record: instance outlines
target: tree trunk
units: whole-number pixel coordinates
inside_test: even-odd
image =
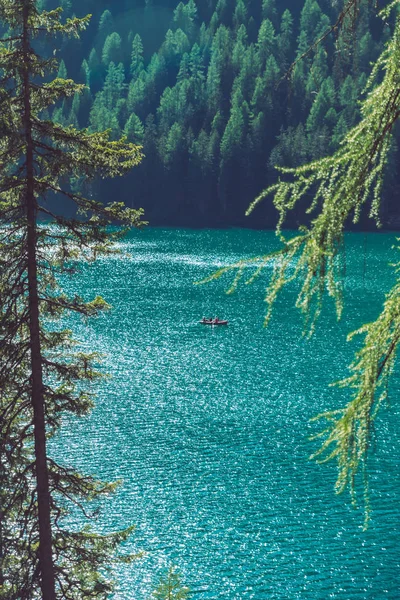
[[[3,551],[3,525],[2,527],[3,519],[2,504],[4,500],[0,493],[0,590],[4,583],[5,580],[3,572],[3,558],[4,560]],[[2,460],[2,456],[0,454],[0,469],[1,473],[0,478],[0,482],[5,481],[5,477],[3,471],[1,460]],[[3,450],[1,447],[1,454]]]
[[[36,198],[34,192],[34,150],[32,136],[30,75],[30,44],[28,23],[29,15],[29,1],[27,0],[23,10],[23,53],[25,65],[23,74],[24,100],[24,121],[26,148],[26,188],[27,246],[29,303],[29,318],[31,361],[31,399],[33,407],[33,413],[35,448],[35,466],[37,489],[39,528],[39,555],[41,579],[41,587],[43,600],[56,600],[54,568],[52,553],[52,539],[49,482],[47,463],[44,394],[39,312],[37,266]]]

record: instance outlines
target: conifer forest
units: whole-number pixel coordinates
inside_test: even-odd
[[[275,165],[295,167],[334,152],[345,135],[360,119],[359,101],[373,63],[380,54],[389,35],[390,24],[382,24],[372,3],[365,1],[358,3],[361,13],[353,30],[340,29],[322,44],[295,66],[291,80],[285,77],[291,64],[335,23],[344,3],[327,0],[286,1],[268,0],[205,0],[201,2],[118,0],[111,2],[88,0],[61,0],[66,16],[94,13],[90,25],[79,40],[69,40],[61,47],[59,76],[71,78],[87,86],[86,91],[55,108],[51,115],[55,121],[98,131],[111,128],[114,140],[125,134],[129,140],[142,145],[146,160],[124,180],[100,186],[99,195],[103,200],[111,193],[133,207],[144,207],[147,219],[154,225],[229,226],[275,227],[277,211],[266,201],[256,214],[246,218],[244,214],[251,201],[266,187],[276,180]],[[394,228],[398,218],[398,211],[389,199],[398,193],[398,160],[397,147],[394,141],[390,156],[390,176],[386,179],[383,207],[385,225]],[[41,0],[45,8],[53,8],[58,2],[51,0]],[[298,225],[300,211],[295,211],[290,224]],[[372,226],[365,217],[364,226]]]

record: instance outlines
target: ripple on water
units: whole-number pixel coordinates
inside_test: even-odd
[[[301,336],[302,324],[292,307],[295,290],[289,290],[279,302],[271,328],[262,329],[264,281],[240,288],[235,294],[226,297],[227,279],[202,287],[192,283],[246,255],[259,255],[275,247],[275,237],[268,232],[226,231],[150,230],[130,236],[120,247],[132,256],[111,257],[83,269],[81,277],[65,284],[86,297],[100,293],[113,305],[113,311],[87,326],[76,320],[72,324],[85,347],[106,353],[105,367],[114,377],[100,383],[96,408],[90,417],[77,421],[68,418],[60,436],[53,444],[52,451],[67,462],[105,478],[124,480],[118,492],[106,502],[98,528],[108,530],[134,523],[138,526],[126,550],[146,550],[146,557],[133,566],[118,568],[118,589],[114,600],[145,600],[162,569],[172,562],[179,566],[196,599],[363,599],[398,598],[400,581],[398,552],[400,476],[398,467],[399,411],[396,403],[378,419],[378,435],[370,465],[374,519],[368,532],[362,532],[363,512],[352,510],[346,498],[333,496],[335,476],[333,465],[321,466],[307,460],[315,446],[307,440],[315,428],[308,420],[322,410],[345,403],[343,393],[327,385],[344,375],[355,345],[345,344],[346,332],[377,316],[386,288],[394,279],[388,265],[393,236],[368,235],[368,244],[357,234],[349,236],[347,245],[346,306],[344,322],[338,325],[330,313],[325,312],[315,337],[307,343]],[[197,321],[204,314],[230,318],[228,328],[204,328]],[[398,398],[399,380],[392,382],[392,398]],[[82,524],[81,515],[74,515],[73,522]]]

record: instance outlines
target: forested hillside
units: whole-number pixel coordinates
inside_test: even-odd
[[[362,5],[356,31],[342,30],[337,41],[333,36],[295,66],[291,82],[282,79],[291,63],[304,52],[335,20],[342,4],[326,0],[201,0],[177,4],[175,0],[61,0],[66,16],[93,13],[92,23],[81,40],[63,42],[59,76],[75,78],[88,86],[86,92],[57,107],[51,117],[65,125],[71,124],[97,131],[110,128],[115,139],[123,134],[130,140],[143,145],[145,156],[143,163],[123,180],[99,183],[96,191],[102,199],[119,198],[134,207],[144,206],[147,220],[154,224],[205,226],[249,225],[259,227],[273,227],[276,218],[274,208],[266,202],[249,219],[243,215],[250,201],[276,177],[273,165],[296,166],[334,151],[347,131],[359,118],[358,102],[373,61],[377,58],[389,33],[375,17],[373,6],[366,0]],[[399,212],[390,200],[399,193],[398,160],[397,148],[393,146],[384,194],[384,222],[391,227],[399,224]],[[41,0],[42,7],[51,8],[59,3],[54,0]]]

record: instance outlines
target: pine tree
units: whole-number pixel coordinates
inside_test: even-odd
[[[316,0],[305,0],[305,2],[301,14],[300,27],[300,31],[305,33],[306,38],[307,42],[307,49],[310,44],[315,42],[317,35],[317,28],[321,18],[322,12]]]
[[[276,27],[278,23],[278,12],[276,6],[276,0],[263,0],[262,3],[262,15],[263,19],[269,19],[273,24]]]
[[[85,58],[82,62],[79,74],[79,81],[80,83],[84,83],[89,89],[90,87],[90,71],[88,62]]]
[[[289,64],[289,59],[290,51],[292,46],[293,38],[293,27],[294,23],[293,18],[289,10],[286,9],[283,14],[282,17],[280,29],[280,33],[278,39],[279,59],[283,69],[287,69]]]
[[[116,109],[124,91],[125,73],[122,63],[116,64],[110,62],[104,85],[101,94],[98,94],[97,98],[101,98],[104,105],[111,110]]]
[[[245,129],[246,125],[241,102],[233,99],[230,117],[221,140],[220,150],[221,154],[220,174],[219,183],[219,192],[222,211],[224,215],[228,210],[228,198],[240,179],[238,168],[241,159],[244,140],[245,140]]]
[[[122,46],[122,42],[121,37],[118,33],[114,32],[106,37],[102,53],[102,62],[105,67],[108,67],[111,62],[118,64],[123,61]]]
[[[173,66],[178,65],[184,53],[189,51],[190,47],[190,43],[188,38],[185,32],[178,28],[174,33],[172,30],[168,30],[165,37],[165,41],[162,48],[162,54],[170,65]]]
[[[205,68],[201,53],[200,47],[196,44],[194,44],[190,53],[189,58],[190,81],[191,85],[193,100],[200,109],[204,101],[204,90],[205,76],[204,72]]]
[[[206,89],[207,99],[207,103],[210,112],[214,115],[216,111],[220,108],[222,99],[222,83],[219,66],[218,65],[218,59],[214,53],[208,69],[207,78]]]
[[[306,125],[307,131],[314,134],[318,129],[324,125],[324,119],[330,108],[335,106],[335,91],[332,78],[328,78],[323,81],[320,91],[315,97]]]
[[[187,4],[183,4],[183,2],[180,2],[174,12],[174,22],[177,29],[180,29],[186,33],[189,37],[193,34],[196,21],[197,17],[197,8],[194,0],[189,0]]]
[[[368,30],[360,40],[358,44],[357,53],[357,63],[358,68],[362,71],[369,72],[370,64],[376,59],[377,51],[377,46],[372,37],[371,33]]]
[[[70,113],[69,122],[70,125],[74,125],[72,126],[77,129],[79,128],[79,122],[78,118],[80,110],[81,96],[81,94],[77,93],[75,94],[74,94]]]
[[[326,50],[321,46],[319,46],[313,60],[308,78],[306,84],[306,90],[308,98],[312,98],[312,95],[318,93],[323,83],[327,80],[329,71],[327,58],[328,58]]]
[[[129,118],[124,128],[124,134],[128,140],[128,141],[132,142],[136,144],[142,144],[144,136],[144,128],[143,124],[137,115],[132,113]]]
[[[129,170],[140,161],[140,150],[131,144],[109,141],[107,133],[90,133],[59,125],[42,117],[48,107],[80,92],[83,86],[58,78],[49,82],[49,71],[57,68],[56,60],[37,55],[33,41],[42,35],[75,35],[88,24],[88,18],[69,18],[63,26],[60,21],[61,9],[38,12],[35,0],[0,0],[0,15],[10,32],[0,42],[0,63],[4,86],[0,91],[2,126],[0,149],[3,167],[0,182],[0,216],[2,233],[0,237],[0,355],[1,465],[7,468],[5,484],[10,485],[8,504],[2,504],[1,549],[2,597],[8,600],[108,598],[111,589],[105,562],[119,541],[126,538],[128,531],[104,538],[87,530],[80,532],[68,531],[60,526],[59,519],[69,513],[69,505],[111,491],[113,487],[77,473],[73,468],[59,465],[47,456],[46,437],[56,434],[65,413],[86,414],[93,400],[82,384],[96,378],[96,354],[75,353],[70,332],[57,329],[54,324],[67,310],[87,316],[95,315],[108,306],[99,296],[90,302],[66,296],[58,286],[58,275],[74,270],[77,260],[93,258],[100,253],[112,251],[107,225],[117,219],[138,226],[141,212],[125,209],[118,203],[104,206],[94,200],[61,187],[62,181],[70,177],[116,176]],[[81,216],[67,220],[44,201],[49,194],[74,201]]]
[[[236,40],[233,49],[232,59],[232,63],[236,71],[240,71],[241,64],[243,56],[248,45],[248,37],[246,27],[242,24],[238,29],[236,36]]]
[[[129,112],[135,112],[139,111],[141,107],[145,104],[147,93],[147,80],[145,71],[142,71],[137,79],[131,81],[129,85],[128,91],[127,102],[127,108]]]
[[[61,60],[59,66],[58,70],[57,77],[61,79],[67,79],[67,71],[65,63],[63,60]]]
[[[114,19],[110,11],[107,8],[102,14],[99,21],[98,34],[98,42],[100,47],[102,47],[107,37],[115,31]]]
[[[90,126],[93,131],[101,131],[106,129],[110,129],[112,139],[118,139],[121,135],[121,129],[122,115],[126,106],[126,99],[123,97],[125,76],[124,69],[122,63],[116,65],[112,62],[110,62],[102,92],[97,94],[90,113]]]
[[[179,71],[177,77],[177,82],[179,83],[183,81],[184,80],[188,80],[190,76],[190,63],[189,54],[185,53],[182,57],[179,68]]]
[[[178,122],[174,122],[169,131],[166,139],[164,151],[164,161],[167,166],[172,167],[174,162],[176,162],[183,153],[184,147],[183,139],[184,133],[182,126]]]
[[[234,25],[237,30],[241,25],[246,25],[247,21],[247,10],[243,0],[237,0],[237,2],[233,18]]]
[[[143,45],[141,37],[137,33],[134,38],[132,43],[131,62],[130,71],[134,79],[137,78],[144,67],[143,52]]]
[[[262,22],[259,32],[258,37],[257,44],[257,48],[259,56],[261,68],[264,69],[266,62],[270,55],[275,53],[276,49],[276,44],[275,31],[273,25],[271,21],[267,19]]]
[[[259,69],[259,58],[255,50],[254,45],[250,45],[246,50],[243,56],[239,75],[234,82],[233,89],[239,87],[243,95],[243,99],[250,100],[253,94],[256,80]]]
[[[218,100],[218,104],[215,108],[228,112],[229,108],[229,95],[233,80],[233,74],[231,58],[232,54],[232,39],[228,28],[222,25],[216,30],[211,49],[211,57],[208,75],[207,86],[210,85],[210,94],[208,93],[208,97],[212,96],[210,100],[212,104]]]

